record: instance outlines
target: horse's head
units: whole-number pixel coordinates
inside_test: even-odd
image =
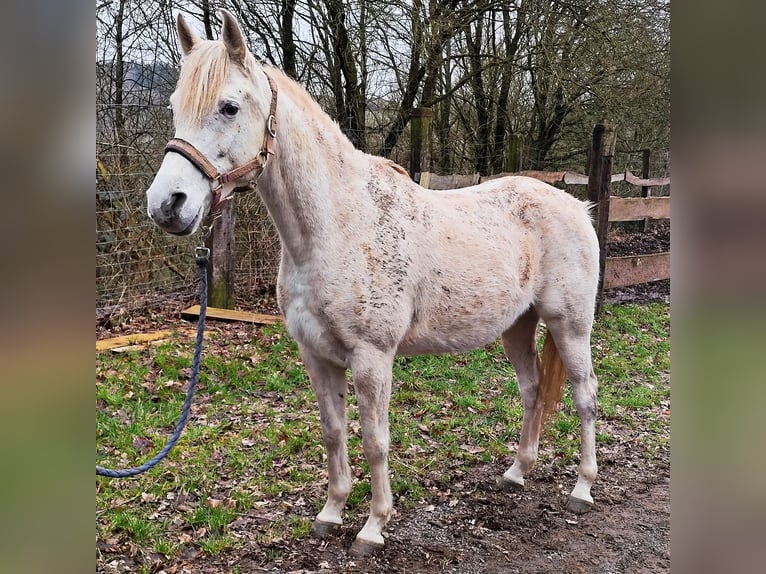
[[[160,228],[177,235],[192,234],[210,213],[235,190],[254,187],[254,181],[263,169],[270,154],[275,130],[276,87],[248,51],[245,39],[235,19],[229,12],[222,10],[223,24],[220,41],[203,40],[190,29],[180,14],[177,20],[177,28],[184,57],[177,86],[170,100],[174,118],[175,136],[168,144],[162,164],[147,192],[148,215]]]

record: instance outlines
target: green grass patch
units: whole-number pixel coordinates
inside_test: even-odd
[[[97,481],[97,513],[100,539],[127,538],[146,555],[177,556],[188,543],[212,555],[237,546],[239,538],[231,535],[233,525],[240,517],[255,526],[257,541],[267,547],[275,541],[307,537],[313,515],[323,505],[326,486],[326,465],[315,398],[294,344],[279,324],[261,328],[249,327],[251,336],[230,341],[209,340],[203,358],[199,388],[187,430],[166,461],[137,479]],[[413,506],[433,495],[425,482],[450,484],[450,468],[499,461],[508,465],[521,428],[522,408],[515,377],[499,343],[458,356],[396,357],[393,373],[394,389],[390,413],[392,490],[400,507]],[[611,426],[643,429],[642,440],[630,448],[667,449],[669,424],[661,409],[669,407],[669,308],[664,305],[606,305],[592,333],[594,367],[600,383],[597,445],[613,447],[618,441]],[[176,339],[135,352],[96,354],[96,463],[108,467],[134,466],[150,457],[165,443],[181,410],[191,363],[192,343],[187,339]],[[356,478],[346,507],[350,518],[362,520],[370,501],[369,471],[363,457],[356,400],[349,393],[349,454]],[[543,442],[562,464],[574,464],[579,455],[579,423],[569,391],[565,392],[562,409],[547,426]]]

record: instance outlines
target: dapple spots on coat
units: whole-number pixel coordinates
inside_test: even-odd
[[[526,240],[522,242],[522,243],[519,255],[520,262],[519,267],[520,271],[519,276],[519,285],[521,289],[524,289],[528,284],[531,278],[532,272],[532,252],[530,242]]]
[[[353,220],[353,215],[350,210],[342,208],[338,209],[336,216],[339,228],[345,230],[352,226]]]
[[[376,273],[377,269],[370,245],[367,243],[362,243],[360,246],[362,252],[365,258],[368,273],[372,274]]]
[[[365,291],[358,280],[354,279],[351,286],[352,290],[352,301],[353,299],[352,310],[357,317],[362,317],[362,316],[367,308],[368,302],[368,298]]]
[[[519,219],[523,225],[530,225],[531,221],[528,212],[529,206],[526,204],[522,204],[519,209],[518,214]]]

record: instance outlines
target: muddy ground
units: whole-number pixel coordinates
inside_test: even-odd
[[[457,460],[451,484],[435,483],[423,478],[432,496],[409,510],[397,503],[398,510],[386,530],[386,548],[370,558],[351,558],[347,552],[362,522],[345,524],[338,534],[322,541],[307,536],[297,542],[273,542],[266,546],[259,544],[256,537],[262,519],[255,515],[241,517],[230,526],[230,533],[239,540],[237,547],[214,556],[192,551],[169,561],[158,559],[152,571],[170,574],[256,572],[297,573],[462,573],[466,574],[541,573],[644,574],[670,571],[670,447],[656,447],[657,441],[645,441],[647,431],[612,421],[601,421],[599,430],[618,438],[614,443],[598,447],[600,474],[592,493],[596,501],[591,513],[577,516],[565,510],[566,495],[576,480],[576,469],[570,465],[562,466],[541,447],[540,462],[527,481],[524,492],[496,491],[494,480],[504,472],[508,461],[468,466]],[[669,226],[663,225],[641,234],[618,232],[610,236],[609,255],[629,255],[669,250]],[[669,280],[605,293],[607,302],[669,301]],[[102,556],[96,572],[131,572],[130,557]],[[310,508],[295,507],[289,511],[310,517]],[[102,325],[97,332],[100,339],[112,330]],[[115,331],[132,331],[140,327],[124,325]],[[670,418],[669,408],[653,414]],[[156,315],[149,323],[162,323],[161,318]]]
[[[361,519],[344,525],[338,534],[322,540],[306,537],[297,541],[279,541],[261,545],[256,538],[266,519],[255,510],[232,523],[228,531],[238,539],[237,547],[212,556],[191,547],[172,560],[155,555],[151,572],[209,574],[262,572],[285,573],[459,573],[463,574],[544,573],[643,574],[670,571],[670,468],[668,448],[650,452],[640,446],[641,429],[609,429],[620,437],[616,444],[599,447],[600,476],[593,490],[595,504],[590,513],[578,516],[565,511],[566,494],[575,482],[575,467],[560,465],[543,451],[539,467],[530,475],[522,492],[497,491],[494,484],[507,466],[497,463],[467,467],[464,461],[458,461],[450,484],[426,482],[433,495],[413,509],[403,511],[401,502],[386,531],[386,548],[369,558],[352,558],[348,551],[355,535],[362,525]],[[130,553],[103,553],[96,572],[135,572],[137,563]],[[310,509],[297,505],[284,511],[311,517]],[[310,485],[312,492],[325,485]]]
[[[522,493],[498,492],[494,487],[494,478],[506,470],[503,465],[475,466],[453,482],[452,494],[424,507],[397,514],[388,525],[385,550],[369,558],[351,558],[347,552],[361,524],[345,525],[338,535],[325,540],[306,538],[296,543],[270,545],[269,549],[247,541],[242,548],[214,557],[200,557],[178,567],[177,572],[263,572],[416,573],[435,572],[477,574],[514,573],[596,573],[601,574],[670,572],[669,544],[670,514],[669,486],[670,474],[667,452],[648,459],[640,453],[627,449],[621,453],[601,454],[600,478],[593,491],[596,503],[591,513],[579,517],[566,511],[564,490],[574,483],[574,472],[551,465],[536,471]]]

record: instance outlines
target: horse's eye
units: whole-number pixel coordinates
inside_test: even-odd
[[[228,117],[232,117],[236,115],[239,111],[239,107],[232,103],[226,103],[222,106],[221,111],[224,115]]]

